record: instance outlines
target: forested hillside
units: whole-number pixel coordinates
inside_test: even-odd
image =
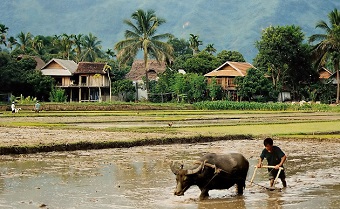
[[[32,0],[28,1],[22,0],[15,1],[11,0],[2,0],[0,10],[0,22],[9,28],[9,35],[15,36],[22,31],[31,33],[35,35],[50,35],[66,33],[71,34],[84,34],[93,33],[101,40],[104,49],[112,48],[115,43],[123,38],[123,33],[127,26],[123,24],[123,20],[129,18],[132,13],[138,9],[154,9],[157,15],[166,19],[167,23],[160,28],[161,32],[171,32],[175,37],[189,39],[189,33],[198,35],[203,42],[202,48],[209,44],[213,44],[218,51],[223,49],[240,51],[250,63],[257,52],[254,46],[254,42],[259,39],[261,30],[271,25],[289,25],[294,24],[300,26],[307,36],[316,33],[315,25],[318,20],[327,19],[327,14],[334,8],[340,8],[340,1],[336,0],[262,0],[257,1],[251,0],[187,0],[183,1],[163,0],[103,0],[99,1],[85,0],[76,0],[72,1],[64,0]]]

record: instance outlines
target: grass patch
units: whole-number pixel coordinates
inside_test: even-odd
[[[5,127],[63,127],[67,126],[65,124],[57,123],[47,123],[31,122],[11,122],[7,123],[0,123],[0,126]]]
[[[340,121],[328,121],[326,122],[311,122],[303,123],[271,124],[266,124],[244,125],[240,124],[235,126],[223,126],[201,127],[193,127],[177,128],[183,131],[190,132],[194,132],[200,134],[205,135],[212,134],[210,135],[223,134],[231,135],[238,134],[248,134],[257,136],[262,135],[270,135],[274,136],[277,135],[294,134],[298,135],[306,133],[321,132],[328,132],[335,131],[339,130],[340,125]]]

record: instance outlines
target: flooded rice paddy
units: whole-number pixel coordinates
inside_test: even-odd
[[[266,170],[260,169],[257,173],[254,185],[250,186],[248,181],[244,196],[236,196],[234,187],[228,190],[210,191],[210,197],[206,200],[198,201],[199,189],[195,186],[191,187],[184,195],[179,197],[172,194],[175,188],[175,177],[168,167],[171,161],[178,160],[190,163],[205,153],[210,152],[220,153],[239,152],[245,155],[249,160],[251,165],[248,174],[248,180],[250,180],[259,155],[263,148],[262,140],[242,140],[238,141],[223,141],[211,143],[191,144],[178,144],[162,146],[153,146],[137,147],[126,149],[112,149],[66,152],[57,152],[26,155],[0,156],[0,208],[110,208],[193,209],[234,208],[262,208],[269,209],[274,208],[340,208],[340,143],[326,142],[296,141],[275,141],[274,143],[282,148],[288,156],[288,160],[285,165],[287,178],[288,188],[278,191],[268,191],[261,186],[268,186]],[[282,187],[280,180],[276,187]]]

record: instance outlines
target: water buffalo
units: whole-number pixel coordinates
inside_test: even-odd
[[[228,189],[236,184],[237,186],[237,194],[242,195],[245,187],[245,183],[249,167],[249,163],[247,159],[241,154],[237,153],[232,153],[223,155],[219,155],[214,153],[209,153],[200,158],[196,166],[191,169],[183,169],[183,165],[179,168],[175,168],[174,163],[170,166],[172,171],[176,176],[177,186],[174,194],[178,196],[184,195],[185,191],[193,185],[197,185],[201,191],[199,198],[203,199],[209,196],[209,190],[218,189]]]

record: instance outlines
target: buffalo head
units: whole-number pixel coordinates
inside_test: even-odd
[[[178,168],[177,169],[173,162],[172,165],[170,167],[172,171],[176,176],[176,183],[177,181],[176,189],[174,193],[175,195],[180,196],[184,195],[185,191],[191,187],[194,183],[195,178],[195,174],[197,174],[203,168],[204,164],[205,163],[201,163],[197,168],[191,169],[183,169],[183,165],[182,165]]]

